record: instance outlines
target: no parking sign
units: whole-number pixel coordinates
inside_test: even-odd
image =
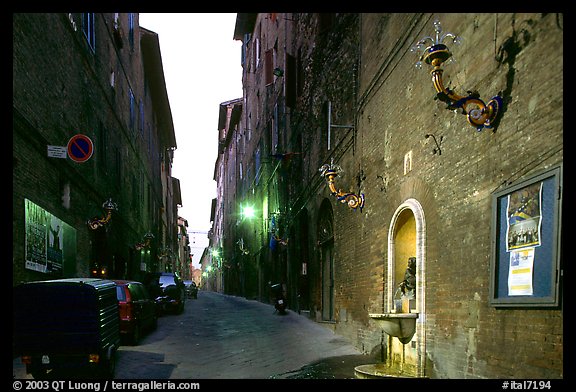
[[[93,143],[90,138],[85,135],[81,134],[77,134],[72,137],[69,141],[67,147],[68,155],[73,161],[81,163],[86,161],[92,156],[93,152]]]

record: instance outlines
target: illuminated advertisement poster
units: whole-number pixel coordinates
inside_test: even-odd
[[[520,250],[514,250],[510,252],[510,266],[508,284],[509,295],[533,295],[533,282],[532,275],[533,277],[534,254],[534,248],[527,248]]]
[[[533,295],[533,285],[534,247],[541,245],[541,205],[542,183],[536,183],[511,193],[508,197],[508,206],[507,215],[508,219],[507,236],[507,250],[510,254],[510,265],[508,279],[509,296],[526,295]]]
[[[541,207],[541,201],[542,183],[536,183],[511,193],[508,197],[508,207],[507,214],[508,218],[507,239],[507,251],[529,247],[540,246]]]
[[[63,264],[66,258],[75,255],[76,230],[64,222],[41,207],[28,200],[25,200],[25,225],[26,229],[25,242],[25,267],[32,270],[45,273],[61,275]]]

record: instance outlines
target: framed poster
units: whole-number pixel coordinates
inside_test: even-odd
[[[492,194],[492,217],[490,304],[496,307],[555,307],[559,305],[560,281],[562,276],[561,263],[561,221],[562,199],[562,165],[559,165]]]
[[[61,277],[67,273],[74,273],[76,265],[76,230],[56,216],[38,205],[25,198],[25,268],[43,273],[50,274],[56,277]],[[67,269],[71,269],[71,271],[64,271]]]

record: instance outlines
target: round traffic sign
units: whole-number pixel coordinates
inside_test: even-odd
[[[93,143],[90,138],[85,135],[81,134],[77,134],[72,137],[69,141],[67,147],[68,151],[68,155],[73,161],[78,162],[85,162],[92,156],[93,152]]]

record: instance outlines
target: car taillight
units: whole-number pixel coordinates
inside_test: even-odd
[[[129,304],[125,303],[120,303],[119,310],[120,318],[123,319],[129,319],[133,317],[133,312],[132,308]]]
[[[89,354],[89,362],[92,363],[98,363],[99,361],[99,354]]]

